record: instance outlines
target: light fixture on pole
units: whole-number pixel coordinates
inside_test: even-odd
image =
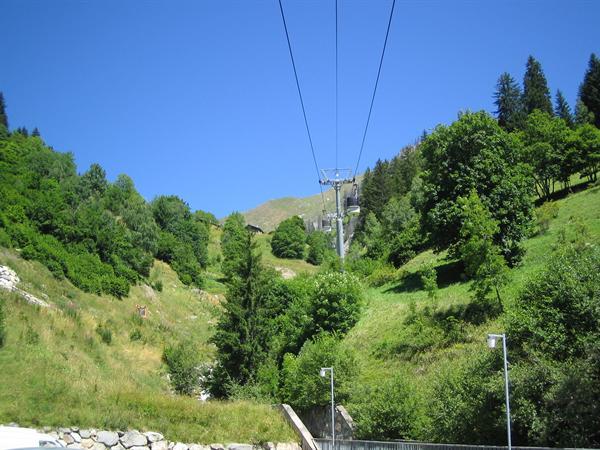
[[[333,367],[324,367],[326,368],[321,368],[319,373],[321,377],[325,377],[328,370],[330,373],[331,401],[331,420],[332,442],[332,450],[336,449],[335,448],[335,414],[334,391],[334,372]]]
[[[507,359],[506,334],[488,334],[487,339],[487,343],[489,348],[495,348],[498,340],[502,339],[504,367],[505,389],[506,413],[507,417],[507,434],[508,450],[512,450],[511,439],[511,422],[510,413],[509,390],[508,363]]]

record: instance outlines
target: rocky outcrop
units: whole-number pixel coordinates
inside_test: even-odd
[[[249,444],[231,443],[226,445],[215,443],[207,445],[169,441],[160,433],[150,431],[142,432],[136,430],[120,431],[114,431],[90,429],[81,429],[77,427],[66,427],[56,428],[44,427],[40,432],[51,435],[68,448],[86,450],[302,450],[297,443],[281,443],[277,444],[269,443],[259,446]]]
[[[21,281],[17,275],[13,270],[8,267],[0,265],[0,288],[14,292],[21,296],[24,300],[31,304],[43,307],[47,307],[51,306],[48,303],[17,287],[17,284]]]

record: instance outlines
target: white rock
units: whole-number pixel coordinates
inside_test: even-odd
[[[145,446],[135,446],[130,448],[132,449],[130,450],[149,450],[149,447]]]
[[[67,448],[76,449],[81,449],[80,444],[76,443],[72,443],[67,445]]]
[[[149,443],[152,443],[164,440],[164,436],[162,434],[155,432],[145,432],[144,434],[146,437]]]
[[[81,441],[82,438],[81,438],[80,434],[74,431],[70,434],[76,443],[82,442]]]
[[[89,438],[85,438],[81,440],[80,444],[82,448],[87,450],[92,448],[93,447],[95,443],[94,440],[93,440]]]
[[[132,430],[127,432],[122,436],[120,440],[122,445],[126,448],[145,446],[147,445],[147,438],[137,430]]]
[[[71,444],[75,443],[75,440],[70,434],[64,433],[62,439],[66,444]]]
[[[187,445],[183,443],[178,442],[174,445],[173,450],[188,450],[188,446]]]
[[[168,442],[164,440],[161,440],[151,443],[151,450],[168,450]]]
[[[107,450],[107,448],[104,444],[97,442],[95,442],[91,450]]]
[[[263,444],[263,449],[266,450],[276,450],[276,446],[275,443],[271,442],[267,442]]]
[[[189,446],[189,450],[204,450],[206,449],[202,446],[198,444],[190,444]]]
[[[115,445],[119,442],[119,437],[117,433],[116,432],[108,431],[101,431],[97,433],[97,442],[104,445],[108,447],[111,447]]]
[[[92,433],[91,430],[87,429],[83,429],[79,430],[79,435],[80,435],[82,439],[88,439],[92,437]]]
[[[119,443],[114,446],[110,448],[112,449],[109,450],[125,450],[125,448]]]
[[[212,443],[214,444],[210,444],[210,446],[209,446],[211,450],[225,450],[225,446],[224,448],[223,444],[217,443]]]
[[[227,449],[230,450],[253,450],[253,449],[252,445],[235,443],[230,443],[232,444],[228,444]]]

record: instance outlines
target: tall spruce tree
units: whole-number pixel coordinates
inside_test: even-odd
[[[552,115],[553,111],[548,84],[540,64],[533,56],[529,56],[526,66],[526,70],[523,83],[523,105],[526,113],[529,114],[537,109]]]
[[[594,114],[594,124],[600,128],[600,60],[593,52],[589,61],[588,68],[584,77],[584,81],[580,87],[579,94],[581,100],[590,112]]]
[[[590,112],[586,105],[585,105],[581,99],[578,99],[575,110],[575,115],[574,120],[576,125],[593,124],[594,122],[594,113]]]
[[[500,75],[497,84],[497,89],[494,95],[495,100],[494,102],[497,108],[495,113],[497,117],[499,125],[507,131],[513,131],[522,127],[524,119],[524,114],[520,87],[514,79],[509,73],[506,72]]]
[[[564,120],[567,125],[572,129],[574,125],[574,119],[569,105],[561,91],[557,89],[556,96],[555,115],[560,118]]]
[[[0,92],[0,125],[3,125],[8,131],[8,119],[6,114],[4,97],[2,92]]]

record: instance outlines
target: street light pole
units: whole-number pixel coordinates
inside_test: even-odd
[[[507,357],[506,334],[488,334],[487,342],[490,348],[495,348],[498,339],[502,339],[503,349],[504,374],[505,382],[505,398],[506,404],[507,426],[507,434],[508,450],[512,450],[511,437],[511,419],[510,412],[509,391],[509,387],[508,364]]]
[[[320,372],[320,376],[325,377],[328,370],[330,373],[330,377],[331,399],[331,420],[332,442],[332,449],[330,450],[335,450],[335,413],[334,390],[334,371],[332,366],[327,368],[321,368]]]

